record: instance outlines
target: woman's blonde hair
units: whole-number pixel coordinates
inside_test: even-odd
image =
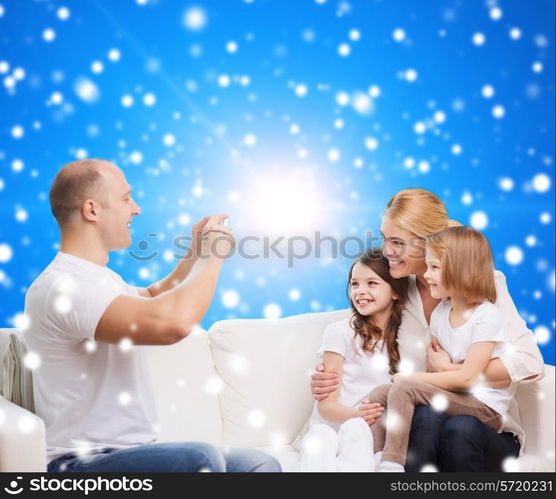
[[[400,191],[392,197],[388,203],[384,216],[389,218],[392,222],[401,228],[419,237],[423,238],[439,232],[449,227],[461,226],[457,221],[448,219],[446,208],[441,200],[433,193],[424,189],[416,188],[410,188]]]
[[[442,286],[449,290],[454,290],[464,295],[468,304],[480,304],[487,300],[494,303],[497,298],[494,279],[494,265],[490,246],[488,241],[484,235],[478,231],[468,227],[461,226],[446,229],[426,238],[426,251],[431,253],[441,261],[441,272]]]

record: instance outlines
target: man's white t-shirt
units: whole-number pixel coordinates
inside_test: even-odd
[[[355,407],[377,386],[390,383],[392,378],[389,372],[389,357],[381,339],[377,344],[373,353],[363,350],[361,337],[356,334],[350,323],[350,318],[345,319],[328,325],[324,332],[321,347],[317,353],[321,357],[327,351],[338,353],[344,358],[340,393],[338,401],[343,405],[350,407]],[[337,430],[342,425],[325,420],[318,412],[318,404],[315,404],[310,422],[311,425],[321,423],[326,424]]]
[[[144,346],[116,345],[94,341],[95,331],[99,321],[109,304],[119,295],[139,296],[138,290],[124,282],[120,276],[108,268],[60,251],[54,259],[33,283],[26,294],[25,313],[31,322],[24,332],[24,340],[28,350],[39,354],[41,362],[33,377],[36,414],[45,422],[48,460],[69,452],[92,451],[106,447],[123,448],[154,442],[156,436],[156,416],[153,393],[144,358]]]
[[[509,343],[509,335],[502,314],[495,305],[490,302],[486,301],[477,307],[470,318],[462,325],[458,327],[452,327],[449,317],[451,309],[451,303],[450,299],[445,299],[436,306],[432,313],[430,325],[431,334],[437,338],[442,348],[450,354],[453,363],[459,364],[464,362],[472,344],[480,342],[495,342],[495,346],[490,358],[498,358],[503,354]],[[505,416],[515,392],[515,386],[512,382],[508,388],[494,388],[478,385],[469,390],[472,395],[486,405]]]

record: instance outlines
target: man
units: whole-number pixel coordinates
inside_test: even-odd
[[[202,319],[210,305],[222,265],[235,244],[231,229],[219,223],[226,215],[207,216],[193,227],[191,248],[169,276],[146,288],[136,288],[125,283],[119,275],[106,267],[110,252],[128,247],[131,243],[130,226],[134,217],[142,212],[131,196],[131,189],[120,169],[106,160],[84,159],[65,165],[57,174],[50,192],[51,208],[61,230],[60,252],[27,291],[25,309],[31,323],[23,335],[27,347],[41,356],[40,374],[34,378],[35,411],[46,423],[48,471],[97,472],[280,471],[280,464],[273,458],[259,451],[235,449],[223,451],[203,442],[156,444],[156,420],[153,394],[147,374],[142,345],[169,345],[184,339]]]

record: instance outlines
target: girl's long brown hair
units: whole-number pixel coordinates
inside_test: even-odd
[[[398,329],[401,323],[403,308],[407,299],[408,286],[409,282],[407,277],[397,279],[391,278],[388,260],[383,255],[380,249],[369,249],[355,260],[350,269],[347,287],[347,293],[353,315],[350,322],[355,332],[355,336],[359,335],[362,340],[362,348],[366,351],[373,353],[378,341],[383,338],[389,358],[390,374],[397,372],[400,358],[397,339]],[[351,299],[350,288],[353,269],[357,263],[367,266],[392,287],[393,292],[398,295],[398,299],[393,301],[392,311],[387,321],[384,331],[375,323],[371,316],[364,316],[359,313]]]

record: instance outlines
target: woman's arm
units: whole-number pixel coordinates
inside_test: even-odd
[[[496,305],[503,315],[510,337],[510,347],[500,354],[500,361],[507,373],[508,378],[515,382],[540,380],[544,375],[544,361],[533,334],[519,314],[511,297],[508,290],[504,273],[494,270],[495,282],[497,296]]]
[[[339,403],[340,385],[338,388],[328,395],[326,399],[319,401],[317,406],[319,412],[322,417],[332,422],[341,423],[347,420],[355,417],[359,417],[359,412],[357,408],[348,407]],[[325,372],[332,372],[336,373],[340,381],[342,376],[344,357],[335,352],[325,351],[323,355],[323,361],[325,368]]]
[[[450,391],[466,391],[470,389],[478,378],[483,374],[489,362],[490,357],[495,346],[495,342],[491,341],[481,341],[471,345],[466,359],[458,370],[430,373],[419,372],[406,375],[395,375],[393,379],[394,382],[404,378],[431,384]]]

